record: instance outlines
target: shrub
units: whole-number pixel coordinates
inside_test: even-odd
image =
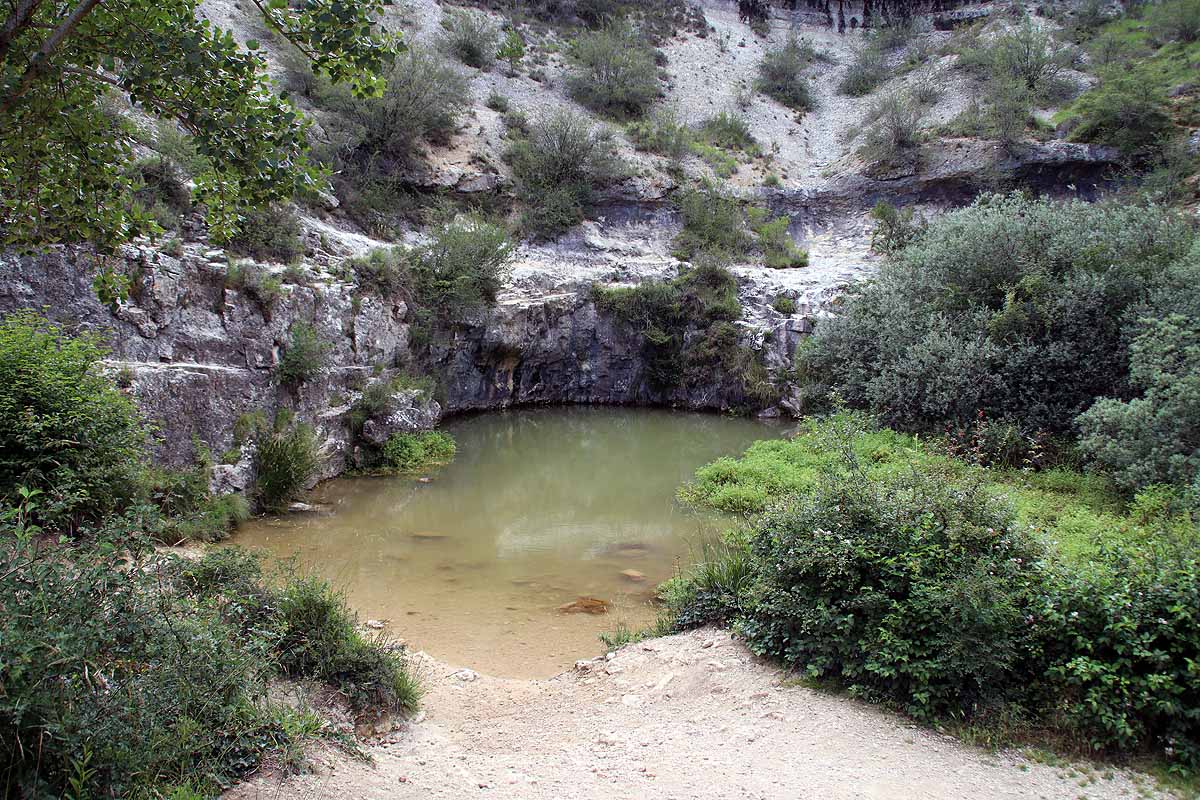
[[[715,260],[705,257],[693,268],[671,281],[648,281],[633,287],[612,288],[594,287],[593,296],[598,310],[612,315],[642,338],[641,356],[646,366],[646,381],[652,390],[668,392],[683,386],[703,383],[710,386],[720,373],[727,375],[738,370],[742,353],[736,331],[730,323],[740,318],[742,310],[738,301],[736,278]]]
[[[890,254],[898,252],[917,240],[924,231],[927,224],[924,218],[916,216],[913,208],[900,209],[884,201],[878,201],[869,214],[876,223],[871,235],[871,248],[875,253]]]
[[[195,562],[136,548],[130,553],[122,540],[123,564],[114,563],[111,546],[44,549],[29,544],[3,548],[0,568],[0,662],[5,665],[4,689],[0,693],[0,739],[7,768],[0,784],[8,794],[89,797],[179,796],[171,788],[186,785],[208,797],[258,767],[267,756],[300,747],[317,729],[267,696],[266,680],[281,675],[330,680],[359,710],[378,703],[384,710],[410,709],[417,698],[413,678],[399,655],[382,643],[364,642],[351,624],[329,625],[329,620],[353,620],[342,599],[318,581],[286,576],[281,589],[264,577],[257,557],[232,548],[212,551]],[[302,647],[320,635],[320,647]],[[397,687],[395,692],[378,692],[375,687]],[[318,656],[298,663],[300,653]]]
[[[320,335],[313,325],[302,321],[293,324],[290,330],[290,342],[285,348],[276,368],[276,376],[281,384],[292,387],[297,387],[313,379],[326,367],[332,344]]]
[[[617,118],[640,117],[659,96],[658,74],[653,51],[629,26],[615,25],[599,31],[582,34],[576,41],[573,51],[578,67],[568,80],[568,89],[576,100],[596,112]]]
[[[743,117],[726,111],[722,111],[704,121],[700,127],[700,133],[706,143],[726,150],[752,153],[757,150],[757,143],[751,132],[749,124]]]
[[[1076,102],[1073,109],[1079,117],[1079,122],[1069,135],[1073,141],[1101,143],[1117,147],[1125,157],[1136,162],[1145,162],[1162,150],[1164,140],[1174,127],[1169,114],[1166,99],[1162,92],[1136,76],[1125,72],[1113,72],[1104,78],[1099,86],[1080,97]]]
[[[608,184],[619,174],[621,166],[614,152],[614,145],[608,132],[595,127],[583,117],[566,111],[561,111],[539,119],[531,125],[528,133],[517,138],[508,152],[517,185],[517,193],[527,206],[524,222],[525,228],[539,238],[555,238],[584,219],[593,204],[596,190]]]
[[[411,280],[409,269],[408,253],[404,248],[395,247],[391,248],[372,248],[367,254],[349,259],[348,265],[353,277],[356,290],[362,293],[370,293],[386,298],[395,296],[408,290]]]
[[[1006,75],[1020,80],[1035,97],[1046,100],[1062,90],[1061,73],[1072,63],[1068,49],[1054,40],[1053,34],[1045,27],[1036,24],[1027,16],[1021,24],[995,39],[987,49],[986,59],[995,75]]]
[[[282,295],[282,281],[267,269],[252,262],[234,262],[229,265],[225,280],[225,287],[245,294],[266,313]]]
[[[668,583],[662,591],[678,628],[728,619],[756,652],[786,661],[810,677],[831,682],[869,700],[888,702],[924,720],[1017,719],[1034,727],[1053,728],[1102,752],[1155,750],[1186,770],[1200,763],[1196,719],[1200,695],[1193,673],[1200,647],[1194,616],[1200,585],[1194,520],[1172,508],[1172,493],[1142,494],[1136,504],[1148,525],[1107,540],[1087,561],[1067,562],[1047,557],[1004,499],[987,488],[989,473],[926,454],[911,438],[901,450],[902,437],[875,429],[861,416],[842,413],[812,423],[802,442],[760,441],[741,460],[722,459],[701,469],[684,498],[738,511],[736,488],[750,501],[746,510],[768,510],[730,538],[731,551]]]
[[[889,94],[875,102],[868,112],[869,127],[865,131],[864,140],[858,151],[861,156],[871,161],[893,163],[909,159],[921,143],[920,128],[922,113],[920,105],[911,98],[901,94]]]
[[[720,254],[728,258],[738,257],[748,252],[752,242],[746,223],[743,208],[738,199],[724,192],[714,184],[706,183],[698,189],[687,189],[680,198],[679,205],[684,227],[674,242],[676,256],[682,260],[688,260],[702,253]]]
[[[153,158],[139,159],[130,166],[133,182],[133,199],[139,206],[148,211],[163,228],[170,230],[178,228],[180,216],[190,212],[192,208],[192,197],[182,172],[173,162],[163,156]]]
[[[1175,214],[1160,208],[1036,200],[1012,195],[985,197],[932,223],[922,236],[884,263],[876,280],[845,302],[840,315],[821,322],[799,365],[809,392],[817,398],[833,390],[853,406],[876,410],[891,424],[910,429],[936,430],[946,423],[967,424],[981,408],[992,420],[1018,422],[1024,429],[1068,434],[1076,416],[1100,396],[1129,396],[1125,313],[1143,304],[1152,291],[1169,280],[1169,267],[1187,254],[1193,235]]]
[[[802,267],[808,265],[808,253],[797,246],[789,231],[790,221],[787,217],[780,217],[772,220],[765,209],[753,208],[748,213],[749,223],[757,238],[758,244],[763,253],[766,266],[777,269]]]
[[[428,431],[421,433],[397,433],[390,437],[384,446],[382,456],[384,467],[389,470],[404,473],[423,471],[433,467],[442,466],[452,461],[456,451],[455,442],[449,435],[439,431]]]
[[[1079,418],[1080,448],[1089,459],[1130,492],[1158,483],[1173,483],[1183,486],[1200,485],[1200,319],[1173,313],[1164,319],[1144,319],[1130,349],[1130,383],[1141,395],[1127,401],[1108,398],[1099,400]]]
[[[755,88],[785,106],[797,111],[808,111],[814,106],[811,90],[803,72],[816,57],[810,45],[796,38],[793,33],[782,48],[767,51],[758,67],[758,77]]]
[[[499,113],[503,113],[508,111],[510,107],[510,102],[508,97],[493,90],[489,95],[486,101],[486,106],[491,109]]]
[[[356,617],[348,608],[343,595],[334,591],[325,581],[310,577],[293,577],[279,593],[277,603],[281,626],[280,638],[277,648],[280,672],[290,677],[312,677],[324,681],[339,690],[355,710],[381,715],[391,712],[415,710],[420,696],[419,685],[409,670],[400,650],[381,639],[369,641],[358,631]]]
[[[772,305],[775,311],[781,314],[788,315],[792,315],[796,313],[798,307],[796,301],[792,298],[780,296],[774,300]]]
[[[500,31],[485,14],[468,11],[448,11],[444,16],[442,25],[445,29],[441,42],[445,50],[467,66],[487,70],[494,63],[500,41]]]
[[[410,253],[411,271],[416,299],[424,307],[443,317],[455,318],[476,308],[494,304],[496,296],[508,274],[514,245],[507,231],[476,217],[464,217],[437,227],[432,233],[429,242]]]
[[[315,430],[307,423],[296,423],[289,413],[280,412],[270,430],[262,432],[255,438],[254,470],[255,474],[254,493],[258,503],[266,512],[275,513],[283,511],[307,486],[318,473],[324,457]]]
[[[302,231],[298,217],[293,207],[278,204],[251,211],[240,224],[238,233],[229,241],[229,246],[235,251],[261,261],[291,262],[304,254],[304,245],[301,237]]]
[[[98,338],[89,334],[69,338],[60,327],[27,311],[9,314],[0,324],[0,454],[0,502],[15,503],[19,486],[43,493],[38,509],[39,524],[72,530],[83,521],[95,521],[138,495],[145,431],[133,404],[99,371],[99,361],[106,356]]]
[[[885,61],[885,54],[877,47],[872,44],[868,44],[859,48],[854,59],[847,68],[838,84],[838,90],[841,94],[852,97],[861,97],[869,94],[888,78],[888,73]]]
[[[1160,41],[1190,43],[1200,40],[1200,3],[1196,0],[1166,0],[1149,6],[1146,16],[1148,26],[1153,36]]]
[[[433,51],[409,44],[406,52],[397,57],[382,97],[356,105],[356,116],[366,129],[360,149],[383,160],[382,168],[386,171],[393,164],[402,165],[413,160],[417,145],[423,141],[444,145],[457,127],[460,116],[470,103],[469,85],[465,76]]]
[[[678,160],[683,158],[688,152],[693,139],[693,134],[687,126],[679,122],[673,113],[659,110],[646,120],[632,122],[627,128],[627,134],[636,149],[653,153]]]

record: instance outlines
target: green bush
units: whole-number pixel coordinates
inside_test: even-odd
[[[811,110],[814,106],[812,93],[804,74],[805,69],[817,58],[809,44],[800,40],[792,33],[783,47],[767,51],[758,66],[758,75],[755,88],[785,106],[797,111]]]
[[[289,413],[280,412],[270,430],[260,432],[255,439],[254,468],[255,477],[254,494],[259,505],[267,512],[276,513],[283,511],[304,490],[320,469],[324,456],[314,428],[305,423],[296,423]]]
[[[800,354],[799,367],[808,393],[815,398],[834,390],[852,406],[877,411],[892,426],[932,431],[948,424],[966,424],[982,409],[989,419],[1018,423],[1024,430],[1064,434],[1071,432],[1075,417],[1100,396],[1130,396],[1126,312],[1146,313],[1143,305],[1155,289],[1169,282],[1172,266],[1186,255],[1195,236],[1178,216],[1162,208],[1033,200],[1017,195],[991,196],[938,219],[917,239],[884,263],[875,282],[863,287],[844,304],[839,315],[822,321],[809,347]]]
[[[180,217],[192,211],[192,195],[186,184],[185,177],[179,167],[172,161],[162,156],[137,160],[129,167],[133,180],[133,197],[136,203],[154,215],[157,221],[164,229],[171,230],[179,228]]]
[[[231,262],[228,268],[225,279],[225,287],[245,294],[265,312],[269,311],[282,295],[282,281],[263,266],[250,262]]]
[[[442,24],[445,30],[442,39],[442,46],[457,59],[468,66],[486,70],[494,63],[500,42],[500,30],[485,14],[469,11],[448,11],[445,15]]]
[[[280,637],[276,649],[280,672],[288,677],[311,677],[324,681],[338,690],[350,703],[354,709],[376,715],[415,710],[420,696],[419,684],[409,670],[399,648],[389,645],[384,639],[368,640],[358,631],[356,617],[348,607],[343,595],[333,590],[325,581],[311,577],[293,577],[278,594],[276,605],[280,621]]]
[[[752,207],[747,214],[750,226],[756,235],[758,244],[763,253],[765,265],[775,269],[782,269],[802,267],[808,265],[808,253],[797,246],[789,231],[790,221],[787,217],[770,218],[769,213],[764,209]]]
[[[737,198],[723,191],[716,184],[706,183],[699,188],[685,190],[679,198],[679,207],[684,226],[674,243],[675,255],[682,260],[689,260],[703,253],[712,253],[728,258],[735,258],[747,254],[752,244],[752,238],[748,229],[742,204]]]
[[[772,306],[774,310],[781,314],[788,315],[792,315],[796,313],[798,307],[796,302],[793,298],[781,296],[776,298],[773,302]]]
[[[290,341],[284,349],[276,368],[276,376],[280,383],[286,386],[297,387],[311,380],[321,373],[327,365],[332,344],[321,336],[312,324],[300,321],[293,324],[290,330]]]
[[[757,143],[751,132],[749,124],[742,116],[726,111],[722,111],[706,120],[700,125],[700,135],[706,143],[730,151],[754,154],[757,150]]]
[[[923,218],[916,217],[914,210],[910,208],[899,209],[885,201],[878,201],[869,214],[876,223],[871,235],[871,248],[875,253],[890,254],[898,252],[917,240],[924,231],[927,223]]]
[[[416,249],[409,255],[416,299],[425,308],[442,317],[456,318],[476,308],[492,305],[508,274],[514,245],[507,231],[473,216],[460,218],[433,229],[428,243]]]
[[[594,203],[596,191],[612,182],[621,173],[621,165],[615,154],[615,148],[608,131],[594,127],[584,116],[561,111],[540,118],[530,125],[528,132],[517,137],[506,155],[512,165],[518,195],[525,205],[524,227],[538,238],[555,238],[583,220]]]
[[[1137,505],[1147,524],[1108,540],[1089,559],[1071,562],[1055,559],[1033,540],[1004,497],[990,487],[993,474],[913,449],[892,450],[902,438],[874,429],[860,416],[843,413],[812,423],[804,448],[782,441],[760,442],[739,462],[724,458],[702,469],[684,496],[736,510],[734,487],[759,493],[747,510],[768,510],[729,539],[731,551],[668,583],[662,592],[679,628],[727,619],[757,653],[784,660],[810,677],[835,684],[867,700],[889,703],[925,721],[983,722],[1015,719],[1031,729],[1053,729],[1102,753],[1156,751],[1185,770],[1200,766],[1200,685],[1193,676],[1200,648],[1194,614],[1200,597],[1200,543],[1193,518],[1173,509],[1168,492],[1139,498]]]
[[[1166,0],[1149,5],[1145,19],[1153,36],[1160,41],[1167,42],[1193,43],[1200,40],[1200,2],[1196,0]]]
[[[239,225],[239,232],[227,243],[234,251],[261,261],[291,262],[304,254],[301,225],[294,208],[278,204],[251,211]]]
[[[275,675],[330,681],[359,710],[411,710],[417,697],[413,678],[399,654],[384,644],[363,642],[342,599],[318,581],[287,576],[281,588],[264,577],[257,557],[232,549],[214,551],[195,562],[137,549],[130,553],[128,539],[118,542],[125,564],[115,564],[114,545],[48,550],[9,542],[0,552],[0,674],[0,753],[7,764],[0,785],[11,796],[127,797],[180,795],[172,787],[190,786],[198,795],[213,796],[275,754],[281,758],[317,733],[320,723],[269,699],[266,684]],[[320,645],[303,647],[319,635]]]
[[[390,437],[384,446],[382,456],[385,469],[403,473],[417,472],[444,465],[453,460],[456,450],[455,442],[448,434],[438,431],[429,431],[421,433],[398,433]]]
[[[888,94],[875,102],[868,111],[866,118],[869,124],[858,152],[864,159],[877,162],[894,163],[911,159],[921,142],[920,128],[922,113],[921,105],[905,94]]]
[[[887,79],[889,74],[886,64],[886,55],[871,42],[860,48],[840,80],[837,88],[840,94],[852,97],[861,97],[869,94]]]
[[[687,126],[679,122],[673,113],[660,110],[647,119],[630,123],[626,130],[631,141],[636,149],[657,154],[678,160],[683,158],[688,152],[693,139],[693,133]]]
[[[1079,417],[1080,448],[1089,459],[1129,492],[1159,483],[1200,487],[1200,321],[1196,317],[1174,314],[1162,319],[1144,320],[1130,348],[1130,383],[1141,395],[1130,400],[1101,399]]]
[[[29,312],[16,312],[0,321],[0,503],[15,503],[18,487],[40,490],[44,496],[38,512],[41,524],[73,530],[79,523],[98,520],[139,494],[146,431],[134,406],[100,371],[99,361],[107,355],[98,338],[88,334],[70,338],[61,328]]]
[[[394,247],[392,248],[372,248],[367,254],[349,259],[348,266],[352,274],[356,290],[361,293],[375,294],[381,297],[390,298],[409,290],[411,282],[410,270],[407,249]]]
[[[642,116],[660,94],[657,68],[653,51],[633,29],[626,25],[613,25],[599,31],[584,33],[576,40],[572,53],[578,65],[566,82],[572,97],[595,112],[620,119]]]
[[[508,97],[493,90],[489,95],[486,101],[486,106],[491,109],[499,113],[507,112],[510,108],[510,101]]]
[[[711,384],[719,372],[728,374],[740,370],[742,353],[735,328],[730,324],[741,317],[742,310],[737,298],[737,279],[717,261],[705,256],[695,266],[672,281],[648,281],[633,287],[610,288],[594,287],[593,296],[598,310],[610,314],[642,338],[641,354],[646,367],[646,379],[651,389],[662,392],[699,382]]]
[[[1165,95],[1158,89],[1125,70],[1106,75],[1100,85],[1080,97],[1073,106],[1074,113],[1078,115],[1078,122],[1069,135],[1073,141],[1092,142],[1114,146],[1127,158],[1136,162],[1148,161],[1161,152],[1167,138],[1174,128]]]

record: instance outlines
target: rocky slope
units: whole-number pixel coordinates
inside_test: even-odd
[[[111,344],[113,371],[159,427],[161,459],[178,467],[191,462],[197,440],[219,455],[232,450],[236,420],[246,413],[291,408],[320,429],[330,454],[324,475],[338,474],[355,459],[346,413],[366,385],[414,368],[433,373],[442,388],[437,403],[408,394],[396,396],[381,430],[427,427],[445,414],[531,403],[661,404],[697,409],[730,409],[745,405],[745,387],[736,375],[715,375],[707,385],[666,392],[654,390],[647,379],[639,337],[596,310],[592,285],[629,285],[677,275],[682,265],[670,255],[670,243],[679,226],[669,195],[680,183],[660,157],[637,152],[617,130],[622,157],[631,165],[631,177],[612,190],[597,216],[555,244],[523,245],[496,307],[468,319],[418,357],[412,341],[412,316],[403,302],[356,295],[339,266],[346,257],[386,244],[366,236],[331,208],[305,211],[307,255],[300,266],[261,265],[285,281],[280,298],[268,303],[229,286],[230,256],[208,244],[194,220],[183,244],[168,249],[139,241],[103,263],[133,279],[130,298],[107,307],[98,300],[91,281],[102,263],[83,249],[58,248],[38,256],[0,255],[0,311],[39,308],[71,329],[97,331]],[[781,401],[765,413],[796,411],[787,378],[795,345],[848,282],[869,275],[873,265],[866,212],[878,199],[921,204],[931,212],[965,202],[981,188],[1016,184],[1057,191],[1088,191],[1104,177],[1111,153],[1061,142],[1032,143],[1012,153],[978,140],[932,141],[920,162],[907,171],[870,175],[844,133],[861,123],[871,100],[836,96],[833,87],[861,44],[861,34],[838,36],[805,13],[776,10],[767,38],[756,37],[737,18],[737,3],[708,0],[699,4],[710,26],[704,36],[683,32],[663,44],[667,77],[663,103],[689,122],[736,107],[768,156],[740,165],[729,181],[734,190],[790,219],[792,237],[810,252],[809,267],[775,271],[753,261],[735,265],[743,316],[737,325],[739,344],[757,357],[780,390]],[[464,194],[506,189],[511,179],[503,162],[504,122],[482,102],[493,90],[509,97],[514,109],[531,117],[573,104],[563,89],[566,66],[560,32],[530,28],[531,52],[541,54],[539,72],[471,71],[472,110],[448,146],[430,149],[416,183]],[[826,60],[812,78],[818,106],[802,118],[750,90],[761,55],[794,32],[806,37]],[[273,372],[295,322],[310,322],[332,346],[329,369],[296,391],[278,385]],[[879,90],[892,92],[928,71],[944,84],[931,124],[961,111],[972,90],[968,80],[937,58]],[[403,25],[411,40],[432,41],[445,9],[433,0],[413,0],[389,10],[391,26]],[[261,34],[236,2],[213,0],[204,6],[212,20],[246,38]],[[246,455],[217,469],[216,488],[235,491],[247,486],[249,461]],[[684,180],[713,175],[700,159],[684,160]],[[285,82],[285,55],[267,41],[273,71]],[[948,34],[931,29],[911,45],[932,48]],[[779,297],[796,301],[796,312],[781,314],[773,308]],[[778,188],[761,188],[767,173],[779,176]]]

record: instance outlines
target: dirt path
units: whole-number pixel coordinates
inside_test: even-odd
[[[780,671],[757,660],[725,631],[701,630],[625,647],[610,660],[591,661],[550,680],[503,680],[464,671],[425,658],[421,663],[428,691],[421,716],[371,749],[374,765],[359,763],[339,754],[323,754],[313,773],[284,779],[264,775],[228,793],[231,800],[258,798],[547,798],[764,798],[830,800],[842,798],[950,799],[979,798],[1125,798],[1154,796],[1149,780],[1133,773],[1092,771],[1088,766],[1054,767],[1028,761],[1016,754],[983,752],[859,703],[788,685]]]

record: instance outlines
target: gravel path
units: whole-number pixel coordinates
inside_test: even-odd
[[[1147,778],[1123,771],[1097,772],[1088,766],[1050,767],[1011,753],[986,753],[857,702],[790,685],[781,671],[758,660],[724,631],[701,630],[625,647],[610,660],[584,662],[572,671],[542,682],[494,679],[421,658],[428,691],[422,715],[372,748],[373,766],[333,753],[322,753],[313,772],[285,779],[264,775],[229,792],[230,800],[257,798],[546,798],[774,798],[826,800],[873,798],[960,800],[964,798],[1064,798],[1092,800],[1156,796]]]

